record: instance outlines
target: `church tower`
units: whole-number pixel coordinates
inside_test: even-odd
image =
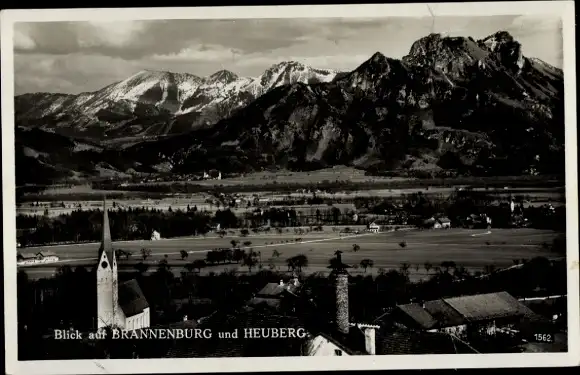
[[[108,213],[106,205],[106,198],[103,201],[103,216],[102,239],[98,254],[98,259],[96,275],[97,279],[97,328],[99,329],[104,327],[118,324],[119,317],[118,288],[118,283],[117,262],[112,244],[109,224]]]

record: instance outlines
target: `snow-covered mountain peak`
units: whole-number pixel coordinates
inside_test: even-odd
[[[226,70],[221,70],[217,72],[206,78],[206,84],[227,84],[237,80],[240,77],[234,73],[230,71]]]

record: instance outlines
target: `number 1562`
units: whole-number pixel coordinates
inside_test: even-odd
[[[539,342],[553,342],[553,338],[551,334],[542,334],[536,333],[538,334],[534,334],[534,339]]]

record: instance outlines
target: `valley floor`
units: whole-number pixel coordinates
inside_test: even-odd
[[[153,254],[144,262],[150,265],[148,272],[155,271],[157,262],[166,257],[173,272],[178,275],[183,271],[186,264],[196,259],[204,259],[208,251],[218,248],[231,248],[230,240],[235,239],[241,242],[251,241],[250,245],[245,247],[260,253],[262,268],[287,271],[286,259],[302,253],[308,257],[308,266],[303,269],[303,273],[328,272],[328,263],[337,249],[343,251],[343,262],[357,266],[362,259],[371,259],[375,264],[366,271],[359,267],[349,270],[353,274],[377,274],[380,269],[399,269],[402,263],[409,263],[410,278],[415,281],[427,278],[443,261],[454,261],[458,267],[464,267],[471,272],[484,271],[485,267],[492,265],[497,269],[513,266],[515,262],[539,256],[550,258],[562,258],[563,254],[555,254],[542,247],[543,243],[548,243],[561,234],[547,230],[525,229],[493,229],[488,230],[466,229],[405,230],[379,233],[362,233],[358,235],[341,235],[329,231],[299,235],[293,233],[273,234],[253,234],[247,237],[229,236],[222,238],[211,233],[204,237],[166,239],[155,241],[121,241],[113,243],[115,248],[131,252],[133,256],[119,261],[119,272],[135,272],[134,265],[142,261],[140,249],[145,248],[151,249]],[[61,259],[56,263],[19,267],[32,278],[50,277],[63,265],[92,267],[96,259],[99,243],[89,243],[21,249],[29,253],[42,249],[51,250]],[[202,275],[234,268],[241,273],[249,272],[247,267],[235,263],[209,266],[201,270]],[[181,260],[180,250],[186,250],[188,254],[187,260]],[[354,243],[361,247],[357,252],[352,251]],[[427,262],[433,266],[428,272],[425,268]],[[274,249],[281,254],[273,258]],[[257,266],[252,272],[259,271]],[[404,241],[405,247],[400,246]]]

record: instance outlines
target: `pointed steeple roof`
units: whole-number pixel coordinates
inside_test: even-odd
[[[103,217],[102,234],[102,238],[98,256],[99,262],[103,252],[105,252],[110,263],[113,261],[114,253],[112,245],[112,241],[110,231],[108,212],[106,204],[106,196],[103,200]]]

